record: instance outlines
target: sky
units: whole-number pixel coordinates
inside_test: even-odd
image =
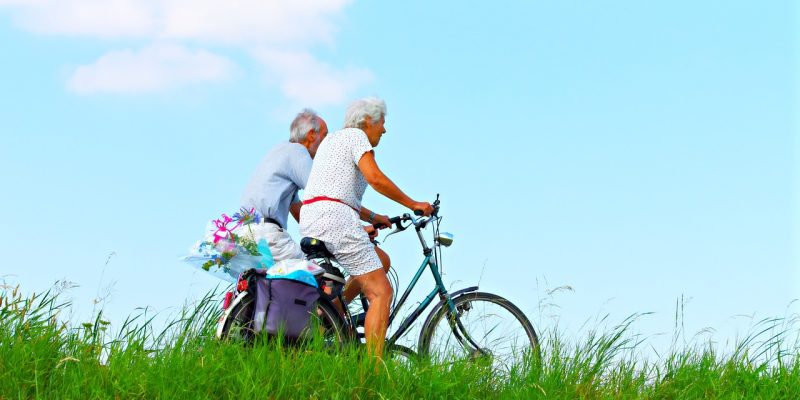
[[[346,104],[359,97],[377,95],[387,102],[386,133],[375,153],[379,166],[413,199],[431,201],[440,193],[444,230],[455,234],[455,245],[444,250],[445,281],[454,289],[479,284],[482,290],[501,294],[520,306],[540,331],[556,329],[577,337],[606,317],[612,324],[641,313],[633,328],[661,349],[676,330],[676,304],[684,331],[724,344],[748,333],[759,318],[797,315],[800,295],[799,70],[800,10],[790,1],[635,2],[409,2],[206,0],[0,0],[0,210],[4,211],[0,240],[0,282],[28,293],[43,292],[58,282],[70,282],[62,296],[73,301],[72,318],[79,322],[101,307],[113,326],[144,308],[161,316],[172,315],[222,282],[178,260],[203,234],[207,221],[237,210],[242,189],[268,148],[287,139],[289,122],[302,107],[317,109],[333,131],[341,127]],[[384,243],[403,282],[407,282],[423,259],[415,236],[407,232]],[[381,213],[397,216],[407,210],[369,189],[363,204]],[[414,291],[417,301],[430,289]]]

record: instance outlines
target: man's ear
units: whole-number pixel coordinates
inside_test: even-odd
[[[310,145],[316,141],[317,133],[312,129],[311,129],[307,132],[306,136],[305,143]]]

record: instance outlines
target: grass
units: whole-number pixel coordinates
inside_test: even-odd
[[[167,328],[157,334],[144,314],[128,318],[113,337],[100,312],[91,322],[72,327],[58,318],[70,306],[49,293],[23,297],[16,289],[0,291],[0,399],[57,398],[61,399],[260,398],[383,399],[387,398],[520,399],[552,398],[559,399],[686,399],[703,398],[738,399],[800,399],[800,360],[797,343],[786,340],[793,333],[793,321],[770,319],[757,323],[754,333],[742,339],[731,354],[721,354],[709,343],[676,349],[654,362],[640,356],[644,341],[630,333],[634,316],[607,330],[591,332],[578,344],[567,341],[554,330],[543,335],[543,363],[527,362],[505,377],[492,373],[491,369],[474,362],[437,363],[426,359],[411,363],[388,360],[378,368],[357,348],[333,353],[314,346],[288,349],[274,342],[245,346],[213,340],[213,326],[219,311],[213,293],[193,308],[184,310]]]

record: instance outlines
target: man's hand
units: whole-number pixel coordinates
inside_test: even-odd
[[[363,227],[364,229],[367,233],[368,234],[371,241],[375,239],[378,235],[378,231],[372,225],[368,225]]]
[[[383,229],[390,228],[391,226],[391,222],[389,221],[389,217],[385,215],[380,215],[376,214],[372,222],[374,226],[375,224],[379,225],[379,229]]]
[[[430,216],[433,212],[433,208],[431,204],[427,202],[414,202],[411,208],[412,210],[416,212],[417,210],[422,211],[424,217],[425,216]]]

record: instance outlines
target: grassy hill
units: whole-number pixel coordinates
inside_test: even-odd
[[[210,296],[193,310],[186,310],[162,332],[154,333],[149,321],[136,316],[125,321],[115,338],[108,333],[108,323],[99,315],[91,322],[74,327],[57,318],[68,305],[47,293],[24,298],[15,290],[0,291],[0,399],[110,399],[196,399],[200,398],[333,399],[516,399],[612,399],[623,398],[670,399],[718,398],[725,399],[800,399],[800,360],[797,343],[789,343],[784,339],[791,333],[784,320],[763,320],[762,329],[744,339],[732,355],[718,354],[710,344],[674,352],[653,363],[638,356],[641,344],[628,333],[628,323],[590,335],[581,343],[571,344],[555,332],[542,337],[543,363],[532,361],[501,375],[478,362],[446,362],[426,360],[387,360],[377,365],[358,348],[332,352],[315,347],[287,348],[275,342],[245,346],[214,341],[211,330],[219,311]]]

